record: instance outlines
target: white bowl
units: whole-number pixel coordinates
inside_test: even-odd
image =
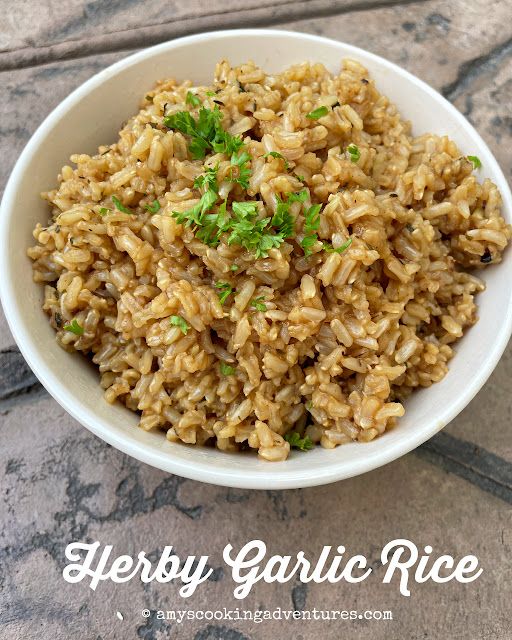
[[[48,220],[48,208],[38,194],[54,186],[60,169],[74,152],[95,152],[99,144],[113,142],[122,122],[138,110],[139,99],[158,79],[170,76],[205,84],[211,79],[216,61],[224,57],[236,65],[250,59],[271,72],[305,60],[319,61],[335,72],[344,56],[360,60],[369,70],[381,91],[397,104],[403,115],[412,120],[415,133],[432,132],[447,134],[458,144],[463,153],[480,156],[483,166],[478,178],[490,177],[498,186],[504,199],[504,216],[512,221],[512,197],[504,177],[491,152],[475,130],[457,110],[429,86],[397,66],[364,50],[324,38],[286,31],[249,29],[199,34],[159,45],[131,56],[102,71],[73,92],[45,120],[28,143],[11,174],[2,203],[0,223],[0,292],[7,320],[21,352],[43,385],[72,416],[108,443],[134,457],[163,470],[200,481],[241,488],[280,489],[318,485],[357,475],[392,461],[427,440],[455,417],[477,393],[497,364],[512,331],[512,250],[507,251],[502,265],[485,269],[486,291],[477,296],[480,320],[457,345],[457,352],[443,381],[414,394],[406,404],[406,413],[396,428],[368,444],[353,443],[329,451],[318,447],[308,453],[294,452],[285,463],[260,462],[255,455],[221,453],[217,450],[169,443],[162,433],[148,433],[136,427],[138,417],[120,405],[109,405],[103,398],[97,371],[81,354],[70,355],[56,345],[54,332],[41,308],[42,287],[32,282],[31,264],[26,254],[34,224]]]

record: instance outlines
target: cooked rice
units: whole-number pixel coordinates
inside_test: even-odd
[[[192,160],[185,135],[162,125],[163,116],[182,110],[198,111],[185,102],[191,82],[162,81],[144,98],[140,112],[124,125],[115,144],[100,147],[97,155],[75,154],[59,174],[59,187],[43,195],[53,208],[48,228],[38,224],[33,234],[38,244],[27,252],[34,261],[34,279],[45,284],[44,307],[62,348],[84,352],[98,366],[107,402],[119,401],[140,415],[140,428],[164,430],[169,440],[201,445],[212,444],[225,451],[255,449],[264,460],[285,460],[291,447],[283,436],[293,430],[328,448],[352,441],[368,442],[389,429],[404,412],[403,399],[416,387],[427,387],[445,377],[453,345],[477,319],[474,295],[485,288],[481,280],[467,270],[498,263],[512,233],[501,216],[499,189],[488,179],[478,183],[471,163],[447,137],[427,133],[415,138],[393,104],[378,92],[365,67],[346,59],[338,76],[328,72],[323,65],[303,63],[271,76],[250,62],[234,69],[224,60],[217,65],[213,85],[192,88],[207,108],[218,104],[224,115],[222,126],[234,135],[242,135],[252,159],[249,191],[229,181],[230,157],[212,153],[203,160]],[[206,246],[170,214],[196,205],[201,193],[192,184],[207,166],[217,165],[221,198],[261,200],[260,218],[275,213],[277,198],[307,188],[307,205],[323,203],[318,236],[338,248],[350,237],[353,242],[344,253],[328,252],[316,241],[308,258],[302,249],[304,218],[301,202],[291,205],[297,234],[261,258],[223,238],[217,247]],[[215,282],[229,282],[235,291],[222,306]],[[305,114],[325,104],[329,113],[315,121]],[[186,335],[169,321],[176,314],[190,326]],[[361,157],[354,163],[346,150],[350,142],[358,146]],[[63,328],[74,319],[85,330],[81,336]],[[162,208],[153,216],[143,207],[158,198]],[[126,214],[112,206],[112,195],[135,213]],[[250,301],[263,296],[266,310],[256,310]],[[221,362],[236,369],[232,376],[221,373]],[[288,160],[288,170],[281,158],[263,155],[275,150]]]

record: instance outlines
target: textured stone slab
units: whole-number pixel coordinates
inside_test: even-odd
[[[326,639],[444,638],[446,620],[450,619],[450,638],[507,638],[512,630],[506,607],[512,595],[507,569],[512,542],[510,537],[511,513],[509,505],[412,455],[367,475],[325,487],[285,492],[250,492],[208,486],[167,475],[131,459],[102,443],[76,424],[51,399],[39,397],[33,404],[14,408],[4,417],[2,431],[10,446],[0,452],[3,493],[0,509],[3,526],[0,537],[3,576],[2,637],[17,638],[121,637],[219,639],[310,638],[319,633]],[[194,621],[179,629],[141,618],[141,609],[212,609],[241,606],[231,595],[235,586],[222,559],[222,549],[228,541],[237,548],[256,537],[265,540],[271,553],[293,554],[302,549],[308,558],[315,559],[324,544],[345,545],[348,555],[361,552],[371,561],[375,574],[360,585],[257,584],[243,604],[243,608],[374,609],[393,610],[393,622],[320,623],[210,623]],[[179,555],[206,554],[215,573],[188,602],[178,596],[176,584],[143,586],[134,580],[124,585],[100,584],[95,593],[84,584],[66,586],[61,578],[66,543],[74,539],[114,544],[117,554],[146,550],[155,559],[165,544],[172,544]],[[398,536],[458,557],[474,552],[485,570],[476,584],[415,585],[410,599],[399,595],[397,583],[382,585],[383,571],[378,562],[382,545]],[[120,610],[123,622],[115,616]]]
[[[1,305],[0,306],[0,351],[1,351],[10,347],[14,344],[14,340],[11,333],[9,328]]]
[[[122,2],[86,2],[79,0],[64,5],[52,0],[45,5],[40,15],[35,15],[28,3],[11,4],[6,12],[9,18],[4,34],[4,53],[0,52],[0,69],[9,69],[43,63],[53,60],[83,56],[102,51],[115,51],[128,48],[141,47],[192,33],[238,27],[263,26],[278,24],[286,20],[337,14],[354,11],[362,11],[382,5],[416,3],[424,0],[310,0],[263,0],[257,3],[223,0],[212,3],[202,0],[169,3],[162,0],[152,0],[143,4],[129,0]]]

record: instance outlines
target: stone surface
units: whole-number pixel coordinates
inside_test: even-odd
[[[31,402],[13,407],[3,420],[3,432],[10,445],[0,453],[0,468],[5,472],[1,538],[4,601],[2,615],[5,638],[34,637],[43,620],[49,620],[41,637],[63,639],[87,630],[91,638],[145,637],[212,638],[312,638],[318,633],[328,640],[344,636],[362,638],[442,638],[449,618],[452,638],[506,638],[512,630],[506,609],[512,593],[508,577],[508,557],[512,550],[510,506],[451,474],[436,469],[413,454],[362,477],[329,486],[305,490],[252,492],[208,486],[171,476],[142,465],[96,439],[65,414],[54,402],[38,394]],[[222,559],[222,549],[228,541],[237,549],[251,539],[265,540],[270,553],[293,554],[302,549],[308,558],[316,558],[324,544],[345,545],[348,555],[363,553],[374,568],[374,576],[358,585],[257,584],[242,606],[248,609],[301,608],[364,610],[369,609],[392,610],[392,622],[283,624],[221,623],[242,635],[207,635],[207,624],[194,621],[179,629],[166,623],[159,636],[154,618],[145,623],[139,612],[146,607],[153,610],[231,608],[242,605],[233,598],[234,583]],[[115,553],[135,553],[143,549],[157,558],[164,544],[172,544],[179,555],[207,554],[215,578],[201,586],[189,603],[180,598],[175,584],[142,586],[136,579],[125,585],[100,584],[95,593],[84,584],[66,585],[61,578],[65,545],[71,540],[97,540],[114,545]],[[399,595],[397,582],[382,585],[383,571],[378,562],[381,546],[399,536],[459,557],[473,551],[479,558],[485,572],[476,584],[466,585],[455,583],[414,585],[409,599]],[[116,619],[117,610],[125,620]]]
[[[208,486],[164,474],[125,456],[89,434],[52,401],[26,370],[0,312],[0,421],[6,444],[0,453],[0,472],[3,495],[0,504],[0,637],[9,639],[121,638],[223,640],[368,638],[455,639],[506,639],[512,637],[512,626],[506,611],[512,595],[509,574],[511,551],[512,444],[510,439],[512,354],[510,347],[484,389],[443,433],[412,454],[364,476],[326,487],[284,492],[249,492]],[[19,153],[39,123],[70,91],[99,70],[140,47],[190,32],[237,26],[266,25],[312,32],[352,43],[396,61],[443,92],[477,127],[510,177],[512,173],[512,113],[510,109],[512,82],[512,31],[509,0],[489,4],[481,0],[471,2],[363,0],[262,1],[258,3],[150,0],[143,5],[127,0],[108,2],[73,0],[64,4],[49,0],[33,9],[33,3],[0,1],[4,17],[0,38],[0,135],[2,142],[0,192]],[[370,558],[376,574],[360,585],[258,584],[242,606],[247,608],[392,610],[393,621],[270,623],[195,621],[180,625],[141,618],[141,608],[199,610],[241,606],[231,595],[235,586],[222,560],[222,549],[229,540],[236,548],[254,537],[264,539],[271,553],[317,555],[324,544],[345,545],[348,554],[361,553]],[[147,551],[155,560],[165,544],[173,544],[178,555],[207,554],[214,573],[189,602],[178,597],[177,585],[101,584],[95,593],[84,584],[68,585],[62,579],[65,545],[74,539],[113,544],[117,554]],[[396,581],[384,586],[378,561],[381,545],[399,536],[453,555],[477,554],[485,572],[474,584],[415,585],[410,599],[400,595]]]

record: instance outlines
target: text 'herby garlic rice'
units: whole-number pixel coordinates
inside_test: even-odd
[[[474,296],[484,285],[470,270],[499,262],[512,232],[501,216],[500,193],[489,179],[479,183],[474,174],[480,163],[475,156],[463,156],[452,140],[429,133],[416,138],[389,99],[378,92],[365,67],[346,59],[338,76],[318,64],[303,63],[278,74],[268,74],[250,62],[234,69],[225,60],[218,64],[210,87],[164,80],[145,96],[139,113],[124,125],[115,144],[100,147],[97,156],[78,154],[60,171],[58,188],[43,195],[53,208],[49,226],[34,229],[37,245],[29,250],[36,281],[45,284],[44,308],[63,348],[84,352],[98,366],[107,402],[119,401],[140,414],[140,428],[164,430],[169,440],[201,445],[212,444],[225,451],[255,449],[264,460],[285,460],[292,446],[306,451],[316,442],[327,448],[353,441],[368,442],[390,428],[404,412],[402,401],[415,387],[426,387],[444,378],[453,345],[476,320]]]

